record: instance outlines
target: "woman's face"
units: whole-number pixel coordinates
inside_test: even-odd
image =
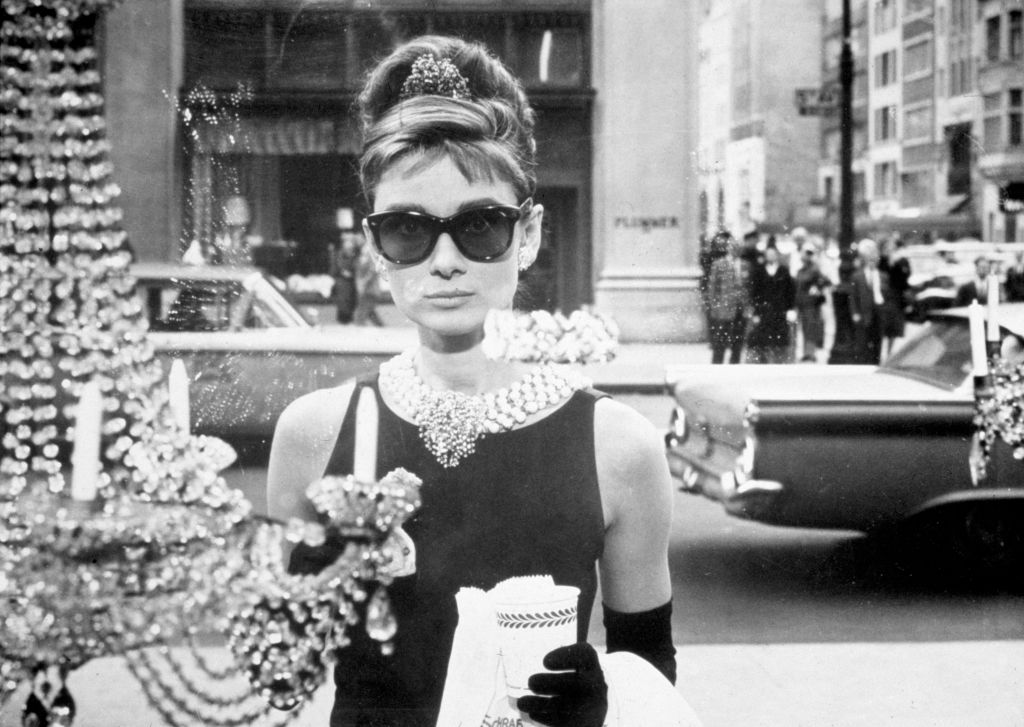
[[[489,262],[475,262],[462,255],[448,234],[443,232],[426,260],[410,265],[385,263],[393,298],[398,309],[419,327],[424,342],[448,349],[472,345],[482,340],[484,320],[489,310],[510,308],[518,281],[519,248],[523,248],[526,261],[533,262],[540,240],[540,228],[543,209],[536,204],[515,226],[513,244],[505,254]],[[425,165],[421,157],[405,158],[383,174],[375,191],[374,212],[402,210],[421,212],[444,218],[472,208],[491,205],[519,206],[520,202],[511,184],[501,181],[468,181],[448,157],[443,156]]]

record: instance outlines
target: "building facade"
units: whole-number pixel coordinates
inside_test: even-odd
[[[977,0],[978,26],[975,32],[978,48],[977,90],[981,100],[980,118],[981,140],[978,164],[981,180],[981,213],[986,239],[1011,242],[1024,242],[1024,127],[1024,26],[1024,3],[1020,0]]]
[[[853,4],[854,50],[858,69],[854,95],[854,188],[857,235],[897,236],[910,243],[974,237],[997,242],[1024,241],[1017,214],[1024,205],[1021,129],[1021,93],[1024,65],[1020,0],[872,0]],[[834,216],[838,174],[838,122],[827,117],[823,127],[819,191]],[[841,18],[840,2],[826,3],[823,83],[837,83],[838,29]]]
[[[702,336],[696,292],[697,222],[692,148],[696,137],[695,43],[678,42],[695,31],[686,3],[662,2],[399,0],[372,4],[350,0],[302,4],[291,0],[135,0],[112,9],[104,21],[105,90],[110,131],[129,233],[140,258],[177,259],[193,242],[210,253],[220,236],[239,231],[258,264],[281,276],[328,273],[332,245],[367,212],[354,171],[360,143],[353,105],[365,71],[394,45],[422,33],[452,34],[483,42],[520,76],[538,113],[538,198],[546,209],[543,248],[527,282],[531,306],[567,310],[592,303],[615,314],[625,338],[678,340]],[[651,27],[665,42],[651,42]]]
[[[820,119],[801,113],[795,99],[798,89],[821,88],[819,60],[822,50],[820,4],[812,0],[786,0],[780,3],[763,0],[711,0],[702,3],[699,44],[699,105],[701,113],[698,159],[702,229],[706,235],[724,227],[739,236],[754,229],[770,233],[789,229],[805,220],[816,189],[817,151],[807,140],[819,138]]]

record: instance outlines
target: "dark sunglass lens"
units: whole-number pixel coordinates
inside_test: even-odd
[[[498,256],[505,252],[510,245],[515,219],[505,211],[492,209],[469,210],[454,220],[455,230],[460,242],[466,253],[473,257],[482,258],[490,258]]]
[[[432,228],[429,221],[418,216],[405,213],[396,213],[382,218],[378,230],[378,241],[384,255],[397,262],[414,261],[419,259],[430,245],[432,234]]]

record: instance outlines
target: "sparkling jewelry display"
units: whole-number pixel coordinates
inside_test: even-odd
[[[566,315],[558,311],[553,313],[543,310],[528,311],[494,310],[489,312],[485,325],[484,350],[490,359],[573,364],[602,363],[614,359],[618,345],[619,329],[611,318],[584,307]]]
[[[220,475],[235,455],[224,441],[189,433],[187,400],[156,359],[129,267],[132,255],[116,203],[119,193],[110,162],[94,36],[97,14],[114,4],[108,0],[0,0],[0,75],[0,117],[0,400],[0,705],[46,674],[53,681],[100,656],[124,655],[150,701],[169,725],[250,725],[280,709],[293,709],[274,721],[285,722],[324,680],[333,655],[347,644],[349,630],[359,624],[387,650],[397,628],[388,601],[390,537],[419,505],[419,479],[405,471],[375,478],[329,478],[311,484],[308,495],[321,517],[318,522],[280,522],[253,515],[250,503]],[[316,546],[328,541],[346,544],[330,566],[314,576],[286,574],[282,554],[287,541]],[[65,688],[27,697],[23,718],[35,724],[70,725],[75,717],[74,697]],[[197,644],[211,640],[228,643],[233,659],[215,668]],[[210,687],[231,680],[242,686],[228,692]],[[184,667],[182,653],[192,653],[195,669]]]

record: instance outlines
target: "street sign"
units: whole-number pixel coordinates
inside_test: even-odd
[[[800,116],[811,116],[826,115],[834,111],[838,106],[838,91],[834,89],[806,88],[796,88],[795,93],[795,103]]]

